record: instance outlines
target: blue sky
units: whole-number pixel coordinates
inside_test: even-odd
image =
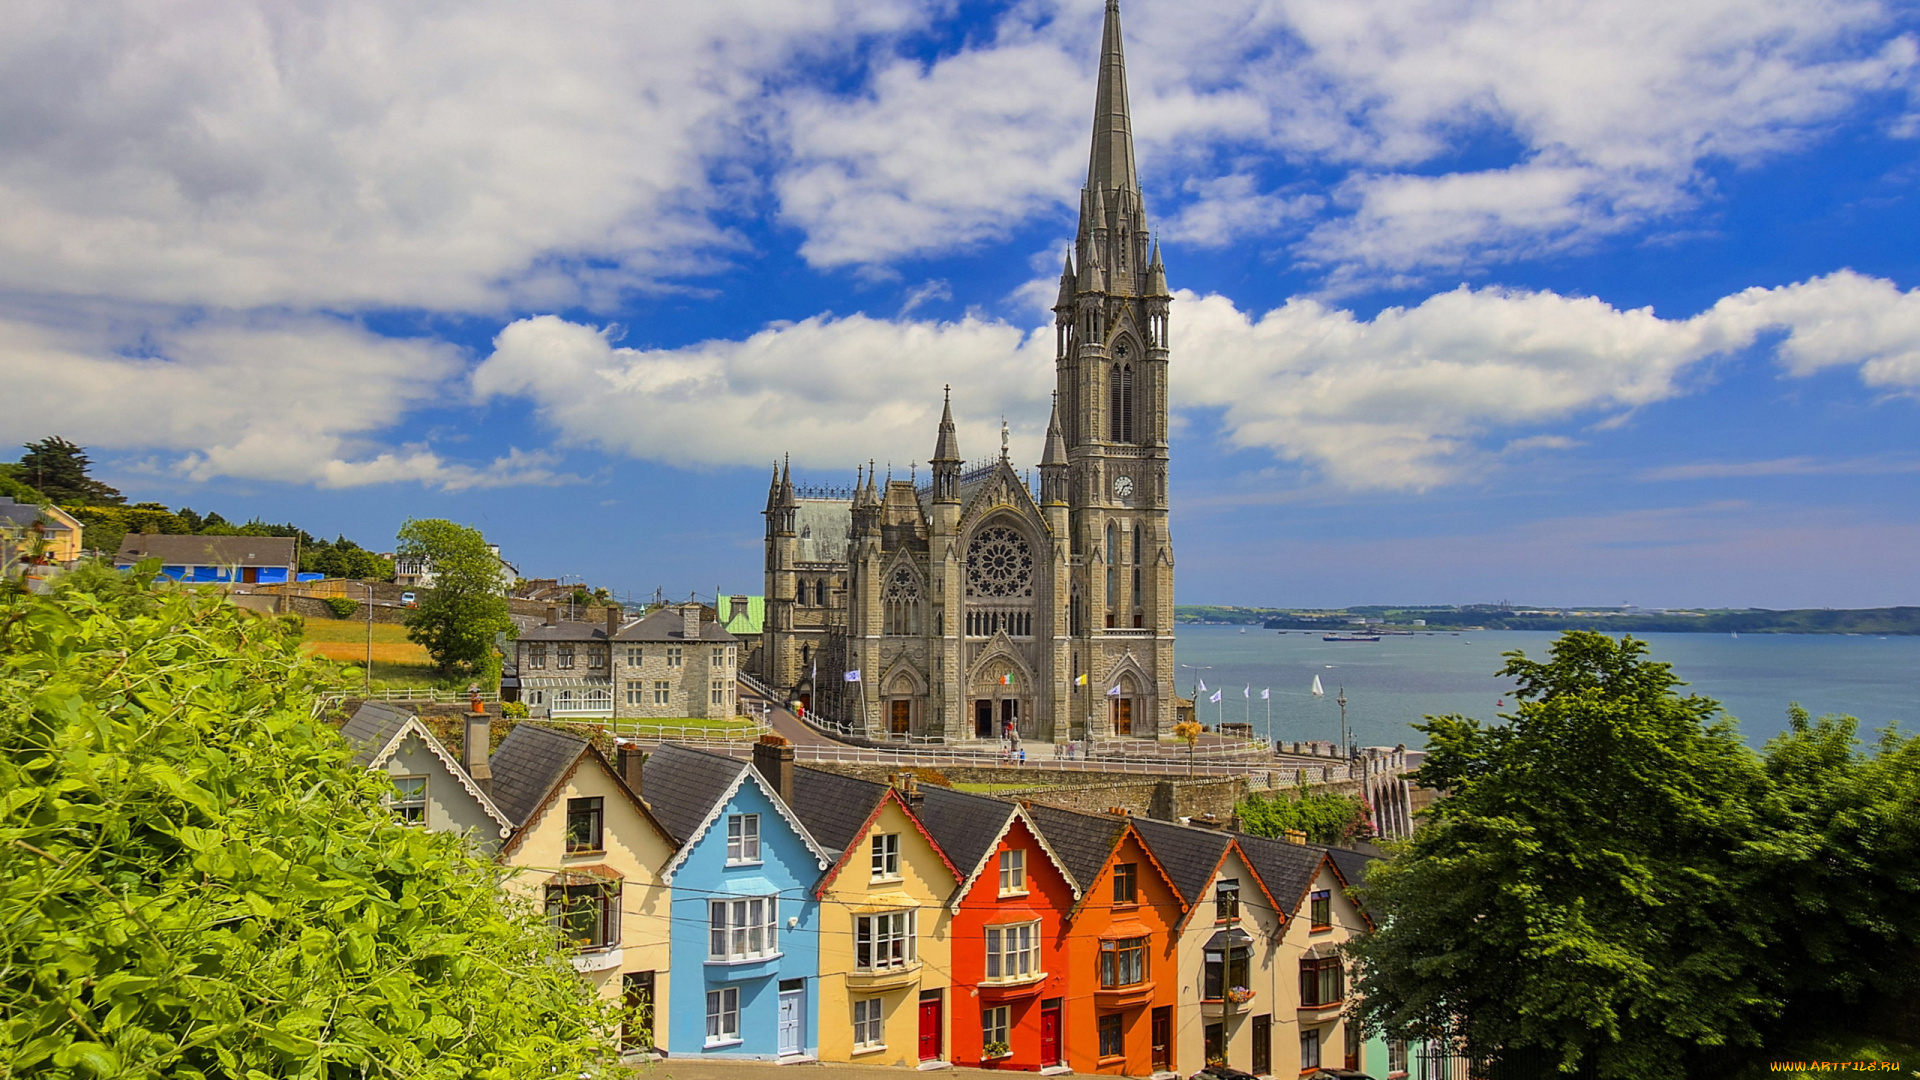
[[[1101,4],[1093,1],[715,0],[700,4],[267,5],[224,0],[184,13],[131,2],[29,9],[0,58],[0,436],[12,444],[56,433],[91,447],[103,475],[136,498],[282,521],[383,546],[406,516],[443,516],[479,525],[531,576],[574,575],[633,594],[760,590],[760,510],[770,462],[789,451],[803,479],[844,483],[870,458],[906,474],[930,453],[943,383],[953,383],[964,453],[991,453],[1005,417],[1017,459],[1036,459],[1051,384],[1049,305],[1085,170]],[[1174,289],[1174,526],[1181,602],[1321,606],[1399,601],[1838,607],[1920,603],[1920,12],[1912,3],[1815,0],[1581,3],[1516,0],[1129,0],[1124,13],[1140,169]]]

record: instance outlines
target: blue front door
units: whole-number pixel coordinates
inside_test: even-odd
[[[783,1056],[801,1055],[804,1051],[805,1003],[805,989],[781,990],[778,1000],[778,1053]]]

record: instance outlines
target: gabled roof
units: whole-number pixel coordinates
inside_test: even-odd
[[[0,496],[0,522],[23,528],[30,527],[36,522],[43,522],[47,529],[57,531],[71,531],[75,526],[73,518],[57,507],[50,505],[44,507],[33,503],[18,503],[12,497]]]
[[[1076,899],[1081,893],[1080,885],[1034,821],[1019,804],[929,784],[920,789],[923,799],[921,821],[962,877],[952,895],[952,903],[957,904],[987,867],[987,857],[995,850],[1016,820],[1023,821],[1051,862],[1061,874]]]
[[[724,630],[735,635],[756,635],[762,632],[764,623],[765,597],[760,595],[747,595],[744,610],[734,611],[730,606],[728,617],[724,623]],[[731,598],[721,598],[725,602],[731,606]]]
[[[1260,876],[1267,891],[1286,917],[1291,919],[1305,898],[1323,863],[1327,861],[1325,851],[1317,847],[1239,833],[1235,838],[1255,872]]]
[[[1050,527],[1025,482],[1009,461],[1003,458],[995,461],[992,466],[975,477],[963,478],[960,489],[962,533],[966,532],[974,521],[982,519],[999,508],[1010,509],[1045,535],[1050,532]]]
[[[703,751],[667,744],[648,755],[643,768],[644,788],[651,796],[650,805],[681,847],[661,875],[670,880],[695,842],[706,833],[745,782],[753,780],[815,856],[818,870],[825,870],[834,860],[833,854],[825,850],[778,795],[773,786],[751,763]]]
[[[1191,907],[1205,898],[1208,885],[1232,843],[1232,835],[1216,830],[1199,829],[1147,818],[1134,818],[1133,823],[1146,845],[1163,867],[1187,906]]]
[[[816,886],[816,895],[822,895],[857,852],[851,846],[872,827],[889,799],[898,805],[956,880],[963,876],[922,821],[891,786],[806,768],[794,769],[794,808],[810,831],[825,847],[835,850],[837,857]]]
[[[340,730],[343,737],[357,747],[352,763],[373,770],[383,767],[410,735],[419,737],[426,747],[498,826],[498,835],[503,839],[509,837],[515,825],[484,790],[479,787],[458,760],[417,716],[401,712],[384,703],[368,702],[363,704]]]
[[[597,764],[640,816],[672,846],[677,846],[673,834],[660,822],[646,802],[629,787],[618,771],[592,743],[575,735],[528,723],[517,724],[491,757],[493,799],[514,823],[516,831],[501,852],[508,855],[528,833],[529,827],[553,800],[569,778],[589,759]]]
[[[1183,896],[1163,863],[1135,825],[1138,819],[1120,814],[1086,814],[1038,805],[1028,806],[1031,818],[1039,824],[1047,840],[1066,860],[1082,890],[1074,905],[1075,914],[1088,897],[1086,890],[1096,878],[1129,832],[1139,840],[1144,854],[1168,885],[1184,912],[1192,906]]]
[[[1325,847],[1326,854],[1347,884],[1352,887],[1357,887],[1363,884],[1363,879],[1369,868],[1378,858],[1361,852],[1339,847]]]
[[[677,606],[668,606],[640,619],[623,623],[612,639],[617,643],[686,642],[683,619]],[[524,629],[518,635],[518,640],[533,642],[606,642],[607,634],[605,621],[582,621],[560,620],[552,624],[539,623]],[[717,643],[738,640],[717,621],[702,618],[698,640]]]
[[[202,565],[256,567],[291,567],[294,561],[296,540],[289,537],[225,536],[151,534],[126,534],[115,558],[116,564],[130,564],[146,558],[157,558],[167,565]]]

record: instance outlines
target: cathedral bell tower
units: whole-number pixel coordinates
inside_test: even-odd
[[[1168,290],[1160,252],[1150,229],[1134,158],[1118,0],[1107,0],[1093,123],[1090,161],[1074,247],[1065,260],[1056,306],[1058,408],[1065,445],[1072,542],[1078,572],[1073,629],[1094,687],[1124,668],[1134,689],[1124,710],[1088,703],[1089,730],[1148,736],[1171,728],[1173,713],[1173,565],[1168,523]]]

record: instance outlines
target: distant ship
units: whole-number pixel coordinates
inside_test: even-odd
[[[1378,642],[1380,639],[1379,635],[1331,634],[1323,636],[1323,641],[1328,642]]]

